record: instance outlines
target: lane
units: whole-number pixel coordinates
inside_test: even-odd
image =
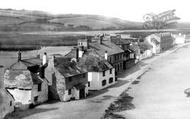
[[[131,90],[129,90],[129,95],[130,95],[135,98],[134,99],[132,103],[134,104],[136,108],[132,110],[130,110],[119,113],[125,115],[126,118],[131,119],[190,119],[190,98],[186,97],[187,96],[183,93],[185,89],[190,88],[190,72],[189,74],[190,68],[190,46],[179,49],[178,51],[177,51],[167,56],[157,60],[152,64],[151,70],[144,75],[139,79],[140,83],[135,85],[133,85]]]

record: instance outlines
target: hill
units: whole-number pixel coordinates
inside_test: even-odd
[[[97,15],[91,15],[71,14],[67,14],[55,15],[40,11],[17,10],[10,9],[0,9],[0,31],[71,31],[92,30],[106,30],[127,29],[142,29],[142,23],[123,20],[118,18],[114,18]]]

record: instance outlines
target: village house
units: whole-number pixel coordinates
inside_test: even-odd
[[[175,34],[171,35],[174,37],[174,42],[176,45],[180,44],[184,44],[186,41],[186,35],[184,34],[183,36],[180,32],[179,34]]]
[[[100,90],[112,85],[116,83],[117,80],[115,78],[115,70],[112,66],[106,59],[107,59],[107,54],[105,53],[104,57],[102,57],[97,53],[95,49],[86,49],[85,47],[79,46],[74,49],[69,53],[65,56],[68,57],[74,58],[78,59],[78,61],[77,65],[82,68],[86,69],[88,72],[88,84],[89,90]],[[80,43],[83,40],[79,40]],[[83,52],[81,51],[79,50],[83,50]],[[80,53],[81,52],[83,53]]]
[[[44,68],[46,64],[45,59],[42,60],[38,58],[22,59],[21,58],[21,53],[18,53],[18,61],[10,66],[8,69],[6,69],[4,76],[4,83],[5,87],[11,94],[14,98],[15,102],[15,108],[22,109],[26,109],[30,107],[32,105],[34,105],[42,103],[48,100],[48,82],[46,78],[44,76]]]
[[[124,55],[124,49],[123,51],[120,47],[113,43],[109,40],[104,40],[104,35],[101,35],[96,42],[90,42],[88,47],[92,49],[95,49],[98,54],[102,57],[105,57],[105,52],[107,55],[107,59],[106,59],[115,69],[116,74],[123,71],[123,67]]]
[[[135,64],[136,56],[136,52],[134,52],[138,49],[135,49],[134,44],[129,38],[130,37],[125,38],[127,37],[122,38],[121,35],[117,35],[113,36],[113,34],[110,38],[111,42],[112,42],[118,46],[122,49],[124,50],[124,54],[123,58],[124,56],[123,67],[124,70],[129,68],[133,66]]]
[[[165,51],[173,47],[174,45],[174,38],[173,38],[171,33],[167,32],[165,33],[160,33],[161,38],[160,45],[160,49],[161,51]]]
[[[8,114],[14,111],[14,99],[12,95],[11,95],[9,91],[4,88],[3,79],[4,70],[3,66],[0,66],[0,119],[2,119]]]
[[[152,53],[153,46],[148,43],[149,42],[140,42],[139,45],[141,53],[140,58],[140,60],[152,57],[153,55],[153,51]]]
[[[144,43],[145,42],[151,45],[152,46],[152,50],[151,48],[153,54],[157,54],[160,53],[160,46],[161,38],[159,34],[152,34],[148,36],[144,39]]]
[[[86,97],[88,94],[88,86],[87,71],[77,66],[77,61],[76,59],[68,58],[61,56],[54,56],[54,55],[49,59],[48,66],[46,69],[45,75],[51,84],[49,88],[50,96],[53,100],[54,99],[62,101],[68,101],[74,99],[81,99],[86,98]]]

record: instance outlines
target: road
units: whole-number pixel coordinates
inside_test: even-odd
[[[128,94],[134,98],[132,103],[135,105],[135,109],[130,110],[119,113],[123,115],[128,119],[190,119],[190,98],[185,96],[184,91],[185,89],[190,88],[190,46],[188,46],[180,49],[173,53],[169,55],[155,61],[151,66],[151,70],[150,70],[139,79],[139,83],[135,85],[131,86],[133,87],[128,91]]]
[[[119,80],[117,84],[101,91],[91,92],[91,95],[86,99],[67,102],[55,102],[43,104],[38,106],[33,109],[28,110],[15,113],[11,116],[10,115],[9,119],[38,119],[101,119],[99,118],[103,116],[105,110],[110,104],[112,102],[126,89],[130,86],[131,82],[144,73],[144,71],[148,70],[150,66],[151,62],[160,62],[155,60],[162,57],[166,57],[171,51],[167,52],[159,55],[153,58],[146,60],[127,71],[120,74]],[[165,60],[167,61],[174,60],[171,58],[167,59]],[[129,112],[124,112],[124,114],[127,114],[127,117]],[[132,111],[129,115],[133,116]],[[160,61],[162,65],[162,63],[164,61]],[[158,68],[161,65],[157,65]]]

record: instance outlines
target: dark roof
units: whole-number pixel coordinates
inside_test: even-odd
[[[43,82],[43,78],[42,80],[37,74],[32,73],[28,70],[6,70],[4,77],[4,84],[6,88],[13,88],[28,89],[32,89],[33,84],[38,84]]]
[[[102,41],[102,44],[101,44],[97,42],[92,43],[88,44],[91,46],[89,47],[95,49],[97,53],[104,57],[105,51],[107,51],[108,55],[112,55],[124,52],[120,47],[110,41]]]
[[[130,50],[134,51],[138,51],[140,48],[138,43],[135,43],[133,41],[131,46],[130,44]]]
[[[55,67],[64,77],[68,77],[81,74],[88,72],[86,70],[81,68],[82,67],[78,67],[75,61],[71,61],[71,58],[63,57],[55,57],[54,62]]]
[[[89,50],[85,52],[82,58],[81,57],[78,63],[79,67],[85,68],[87,71],[92,72],[96,72],[105,71],[110,69],[113,68],[111,64],[107,63],[109,62],[103,58],[97,53],[95,53],[97,52],[93,50]]]
[[[130,44],[132,42],[130,40],[120,39],[115,39],[111,41],[117,45],[119,45]]]
[[[41,59],[37,58],[31,58],[29,59],[24,59],[16,62],[9,67],[9,69],[18,70],[25,70],[29,67],[37,65],[41,65],[42,62]]]

